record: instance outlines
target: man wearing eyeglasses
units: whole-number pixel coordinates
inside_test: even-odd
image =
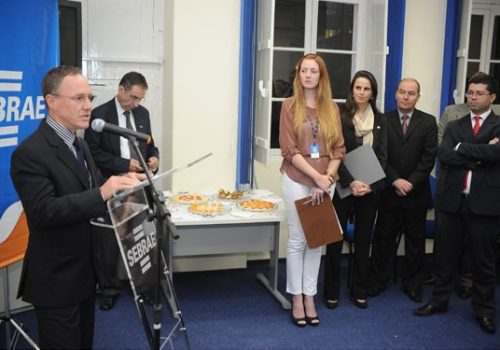
[[[39,344],[42,349],[92,349],[95,302],[95,279],[93,257],[91,218],[105,214],[107,201],[115,191],[134,188],[146,176],[129,173],[125,176],[112,176],[104,182],[91,156],[85,141],[76,136],[76,130],[89,127],[93,96],[87,81],[77,67],[62,66],[49,70],[42,81],[42,91],[48,111],[46,119],[41,122],[37,130],[16,148],[11,159],[11,177],[26,214],[30,234],[23,264],[18,296],[34,306],[39,337]]]
[[[490,108],[496,97],[499,85],[491,75],[477,75],[470,78],[466,96],[470,112],[462,118],[448,124],[438,151],[438,157],[444,170],[443,174],[442,185],[437,193],[440,211],[436,234],[435,267],[436,282],[433,289],[433,295],[425,305],[415,310],[416,316],[428,316],[440,312],[446,312],[455,281],[455,277],[465,240],[469,246],[472,265],[472,275],[473,283],[471,299],[473,311],[481,329],[488,333],[496,333],[495,318],[496,314],[495,299],[495,264],[500,207],[498,203],[500,196],[500,120]]]
[[[137,72],[129,72],[124,75],[119,83],[117,95],[109,101],[97,107],[92,111],[91,122],[95,119],[101,119],[108,123],[114,124],[124,128],[129,128],[146,134],[151,135],[151,125],[149,111],[144,107],[140,105],[146,94],[148,87],[145,77]],[[144,172],[133,147],[126,138],[106,132],[98,133],[88,127],[84,137],[88,144],[97,165],[105,177],[126,172]],[[121,283],[118,277],[117,268],[119,256],[119,250],[113,230],[109,229],[100,229],[95,238],[96,248],[96,269],[101,297],[99,308],[104,311],[110,310],[114,305],[120,291]],[[147,163],[148,170],[154,173],[158,172],[159,160],[159,152],[153,141],[149,143],[139,140],[139,149],[143,158]]]
[[[472,290],[472,278],[471,263],[466,244],[463,252],[460,265],[460,277],[456,286],[459,297],[463,299],[466,299],[470,297]],[[470,111],[467,103],[463,103],[461,104],[453,104],[446,107],[440,119],[438,126],[438,142],[441,143],[445,129],[449,122],[459,119],[469,114]],[[444,173],[442,177],[441,175],[444,169],[440,169],[438,180],[438,192],[442,185],[440,179],[444,179]],[[439,203],[436,203],[435,210],[435,220],[438,221],[439,211]],[[500,114],[500,106],[497,106],[492,105],[492,109],[497,115]],[[476,72],[471,76],[482,75],[487,75],[483,72]],[[469,81],[468,79],[465,90],[468,91]],[[495,107],[499,108],[495,111]],[[465,97],[467,97],[467,92],[466,92]]]

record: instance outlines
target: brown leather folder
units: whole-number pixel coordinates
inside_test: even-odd
[[[295,203],[297,210],[308,245],[310,249],[316,248],[323,245],[340,241],[343,239],[341,227],[329,195],[325,195],[323,202],[318,205],[312,205],[311,196],[306,197],[295,201]]]

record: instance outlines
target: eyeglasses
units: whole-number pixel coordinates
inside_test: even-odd
[[[51,94],[54,96],[68,98],[74,101],[78,104],[84,104],[87,100],[92,103],[95,99],[98,96],[94,95],[90,94],[91,95],[84,95],[68,96],[57,94]]]
[[[476,96],[476,97],[481,98],[481,97],[490,95],[490,93],[485,91],[470,91],[470,90],[465,93],[465,95],[468,99],[469,98]]]
[[[133,95],[130,95],[130,99],[134,102],[140,103],[144,98]]]

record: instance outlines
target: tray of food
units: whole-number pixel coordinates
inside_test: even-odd
[[[258,212],[267,212],[275,210],[277,208],[277,204],[269,201],[256,199],[249,199],[251,200],[246,200],[238,202],[237,206],[239,210]]]
[[[189,212],[197,215],[206,216],[218,216],[226,214],[230,212],[231,208],[221,203],[217,202],[207,202],[205,203],[195,204],[191,204],[188,208]]]
[[[205,203],[208,201],[208,197],[200,194],[192,193],[179,193],[169,198],[173,203],[182,204],[198,204]]]
[[[218,190],[218,198],[222,200],[229,200],[236,201],[241,200],[245,197],[245,193],[242,191],[235,191],[237,190],[232,191],[226,190],[222,188]]]

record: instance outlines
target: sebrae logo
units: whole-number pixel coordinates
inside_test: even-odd
[[[45,103],[42,96],[30,96],[29,93],[23,92],[23,71],[0,70],[0,159],[9,165],[11,153],[24,137],[19,133],[22,129],[26,135],[33,127],[32,122],[45,118]],[[0,200],[0,248],[9,247],[8,251],[3,253],[0,262],[9,263],[16,259],[14,255],[17,251],[24,252],[28,228],[21,203],[18,199],[8,176],[8,166],[2,166],[1,178],[3,190]]]

